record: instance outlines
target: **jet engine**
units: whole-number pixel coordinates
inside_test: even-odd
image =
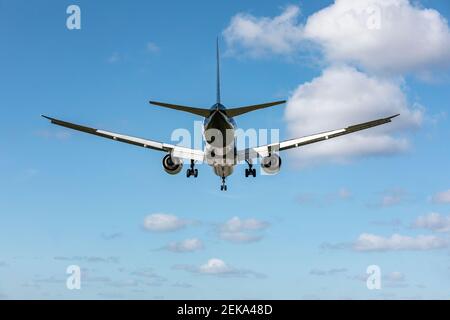
[[[172,175],[178,174],[182,169],[183,165],[182,161],[180,159],[173,157],[169,154],[165,156],[162,161],[163,167],[166,172]]]
[[[281,164],[282,162],[280,157],[276,154],[272,154],[268,156],[261,159],[261,166],[265,173],[270,174],[277,174],[280,170]]]

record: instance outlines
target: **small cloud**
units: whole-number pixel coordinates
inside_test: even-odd
[[[146,46],[147,51],[151,53],[156,53],[160,51],[160,49],[158,45],[157,45],[153,42],[148,42]]]
[[[450,190],[445,190],[447,191],[443,191],[436,194],[432,197],[432,201],[433,203],[442,204],[450,204]]]
[[[412,227],[417,228],[421,228],[430,230],[436,232],[450,232],[450,216],[444,216],[438,213],[430,213],[423,216],[419,216],[416,220],[412,225]]]
[[[192,284],[184,282],[177,282],[179,281],[175,282],[172,286],[174,287],[181,288],[192,288],[193,286]]]
[[[209,260],[204,264],[199,267],[199,272],[203,274],[220,274],[229,273],[233,271],[233,268],[229,267],[224,261],[219,259],[214,258]]]
[[[49,277],[38,277],[34,279],[34,283],[37,284],[42,284],[40,283],[49,284],[58,284],[65,283],[66,281],[66,279],[62,277],[51,276]]]
[[[335,244],[327,242],[325,242],[320,245],[320,249],[325,250],[337,250],[348,249],[350,246],[351,248],[351,243],[343,243],[345,242]]]
[[[354,280],[360,282],[366,282],[368,278],[369,275],[367,274],[359,274],[355,275],[347,276],[347,279],[352,280]]]
[[[405,277],[403,273],[396,271],[392,272],[387,274],[385,279],[388,281],[393,282],[403,282],[405,281]]]
[[[345,188],[341,188],[338,192],[337,194],[340,199],[348,199],[352,197],[352,195],[351,191]]]
[[[433,236],[420,235],[416,237],[403,236],[398,234],[394,234],[390,237],[385,237],[366,233],[362,233],[352,245],[353,250],[361,252],[386,251],[417,250],[415,251],[422,250],[420,251],[448,248],[448,241],[444,239]]]
[[[158,274],[151,268],[142,268],[131,272],[130,273],[131,276],[141,278],[140,282],[141,282],[147,286],[159,286],[168,280],[166,278]]]
[[[92,274],[88,271],[82,271],[82,280],[83,282],[96,283],[108,283],[112,282],[111,278],[110,278],[106,276],[98,276],[90,275]]]
[[[117,52],[114,52],[107,60],[108,63],[113,64],[118,62],[122,59],[121,55]]]
[[[389,288],[405,288],[409,287],[409,283],[406,283],[404,274],[400,272],[391,272],[384,276],[384,281],[385,279],[383,286]]]
[[[386,191],[382,197],[380,205],[383,207],[388,207],[396,205],[401,203],[404,199],[406,194],[404,190],[398,189],[394,189],[396,190]]]
[[[154,213],[156,214],[151,214],[144,218],[144,228],[149,231],[156,232],[170,232],[178,230],[183,228],[187,225],[187,221],[181,219],[174,215],[170,214],[158,213]]]
[[[400,188],[396,188],[396,189],[387,190],[381,193],[379,197],[379,199],[374,202],[368,204],[368,207],[377,208],[386,208],[396,206],[401,204],[405,202],[408,198],[408,193],[404,190]]]
[[[115,263],[113,264],[119,263],[119,258],[114,256],[105,257],[97,256],[77,256],[69,257],[61,256],[57,256],[53,258],[56,260],[63,261],[75,261],[79,262],[98,263]]]
[[[257,232],[259,232],[267,228],[270,224],[267,222],[259,220],[253,218],[245,219],[241,219],[236,216],[218,226],[218,233],[220,238],[234,243],[246,243],[255,242],[261,240],[263,236]]]
[[[347,272],[348,270],[345,268],[334,268],[326,270],[313,268],[310,272],[309,271],[310,275],[321,276],[334,275]]]
[[[123,280],[119,280],[108,283],[109,286],[117,288],[129,288],[138,287],[140,283],[137,280],[133,279],[127,279]]]
[[[258,17],[245,13],[239,13],[232,18],[228,26],[223,33],[224,37],[229,49],[228,54],[235,54],[240,55],[245,54],[254,57],[259,57],[274,54],[292,54],[299,45],[303,37],[303,26],[297,22],[300,15],[300,8],[297,6],[288,6],[280,15],[273,18],[263,17]]]
[[[207,275],[221,277],[245,277],[252,276],[256,278],[265,278],[266,276],[260,273],[255,272],[250,270],[242,269],[238,269],[228,265],[222,260],[217,258],[213,258],[208,260],[205,264],[199,266],[185,265],[176,265],[172,268],[179,270],[184,270],[193,273],[203,275]]]
[[[172,242],[162,248],[164,249],[172,252],[181,253],[188,252],[192,252],[200,250],[203,248],[203,244],[201,240],[196,238],[190,238],[177,242]]]

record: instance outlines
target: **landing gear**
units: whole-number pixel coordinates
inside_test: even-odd
[[[252,167],[254,166],[252,164],[249,160],[246,160],[246,161],[249,166],[249,168],[247,169],[245,169],[245,177],[247,177],[251,175],[251,176],[256,177],[256,169]]]
[[[221,191],[227,191],[227,187],[225,183],[225,178],[223,175],[222,180]]]
[[[195,177],[193,178],[197,178],[198,174],[198,169],[196,169],[194,168],[195,164],[194,160],[191,160],[190,169],[187,169],[186,173],[186,177],[189,178],[191,175]]]

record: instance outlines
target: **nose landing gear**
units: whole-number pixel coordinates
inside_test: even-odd
[[[195,161],[193,160],[191,160],[190,169],[187,169],[186,173],[186,177],[189,178],[191,175],[195,177],[193,178],[197,178],[198,174],[198,169],[196,169],[194,168],[195,164]]]
[[[256,170],[253,166],[250,160],[246,160],[247,163],[249,167],[248,169],[245,169],[245,177],[249,177],[250,175],[254,177],[256,177]]]
[[[227,191],[227,187],[225,183],[225,178],[226,177],[222,176],[222,180],[221,191]]]

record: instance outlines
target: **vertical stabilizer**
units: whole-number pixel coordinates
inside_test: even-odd
[[[221,103],[220,86],[220,73],[219,48],[219,40],[217,36],[216,43],[216,77],[217,75],[216,82],[216,103],[219,104]]]

